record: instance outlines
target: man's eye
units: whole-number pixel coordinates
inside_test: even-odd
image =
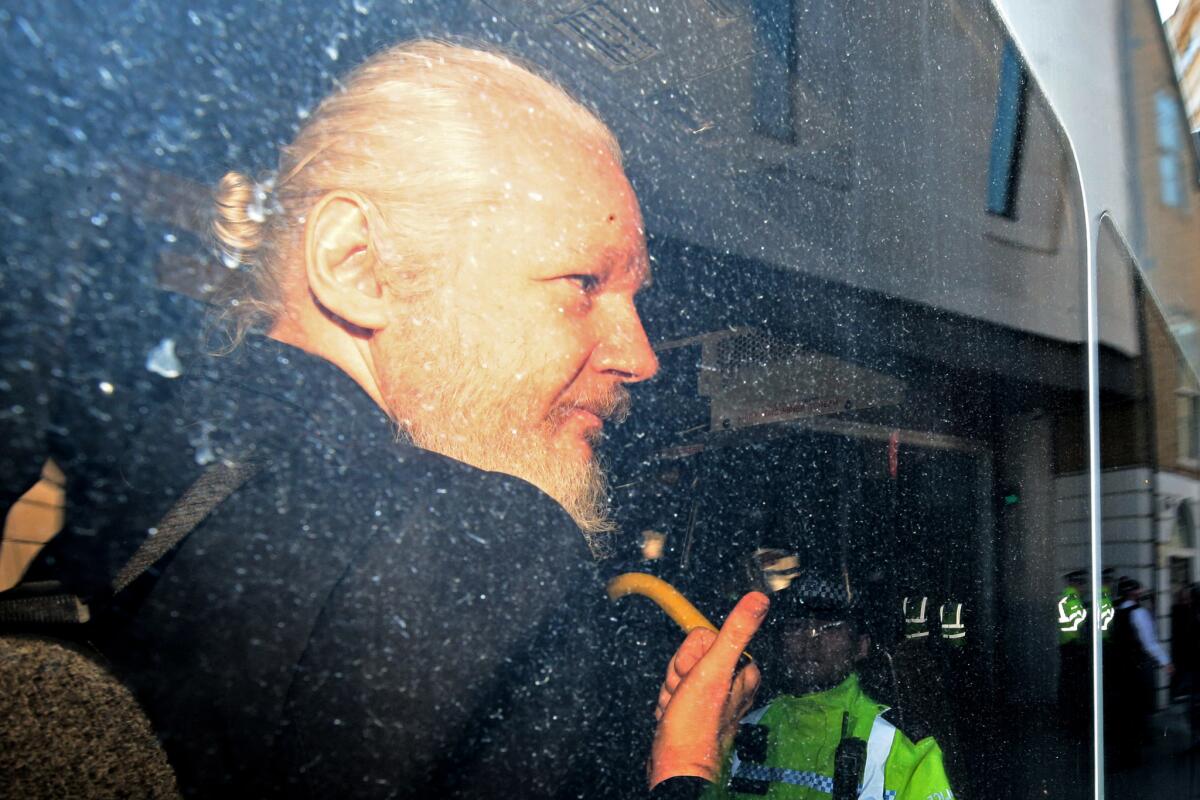
[[[576,283],[583,292],[589,294],[595,290],[599,285],[600,281],[596,276],[585,274],[575,274],[566,276],[565,279]]]

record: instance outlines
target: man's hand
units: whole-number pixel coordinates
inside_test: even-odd
[[[651,787],[668,778],[678,776],[697,776],[716,782],[725,750],[741,717],[749,711],[760,680],[759,668],[752,663],[737,671],[738,661],[765,617],[770,600],[761,593],[753,591],[742,598],[730,613],[718,634],[704,628],[691,631],[671,660],[659,695],[656,716],[659,721],[652,749],[649,777]]]

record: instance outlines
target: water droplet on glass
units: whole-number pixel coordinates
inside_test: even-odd
[[[194,459],[198,465],[205,466],[214,462],[216,458],[209,435],[217,429],[208,421],[201,421],[198,430],[189,435],[189,443],[195,448]]]
[[[148,354],[144,367],[149,371],[169,379],[178,378],[182,373],[182,366],[175,352],[175,342],[170,338],[164,338]]]
[[[18,17],[17,22],[18,26],[25,35],[35,47],[42,47],[43,41],[32,27],[29,22],[22,17]]]

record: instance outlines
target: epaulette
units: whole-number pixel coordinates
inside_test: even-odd
[[[911,741],[915,743],[929,737],[932,733],[930,726],[921,718],[909,711],[903,711],[896,707],[891,707],[880,716],[895,727]]]

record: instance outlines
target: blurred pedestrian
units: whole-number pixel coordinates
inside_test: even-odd
[[[1149,719],[1155,709],[1156,667],[1165,668],[1170,676],[1174,674],[1174,666],[1155,635],[1153,616],[1144,601],[1144,591],[1140,581],[1124,576],[1117,582],[1117,605],[1114,618],[1112,641],[1105,664],[1106,741],[1109,745],[1110,764],[1117,769],[1133,767],[1141,762],[1141,747],[1147,740]]]

